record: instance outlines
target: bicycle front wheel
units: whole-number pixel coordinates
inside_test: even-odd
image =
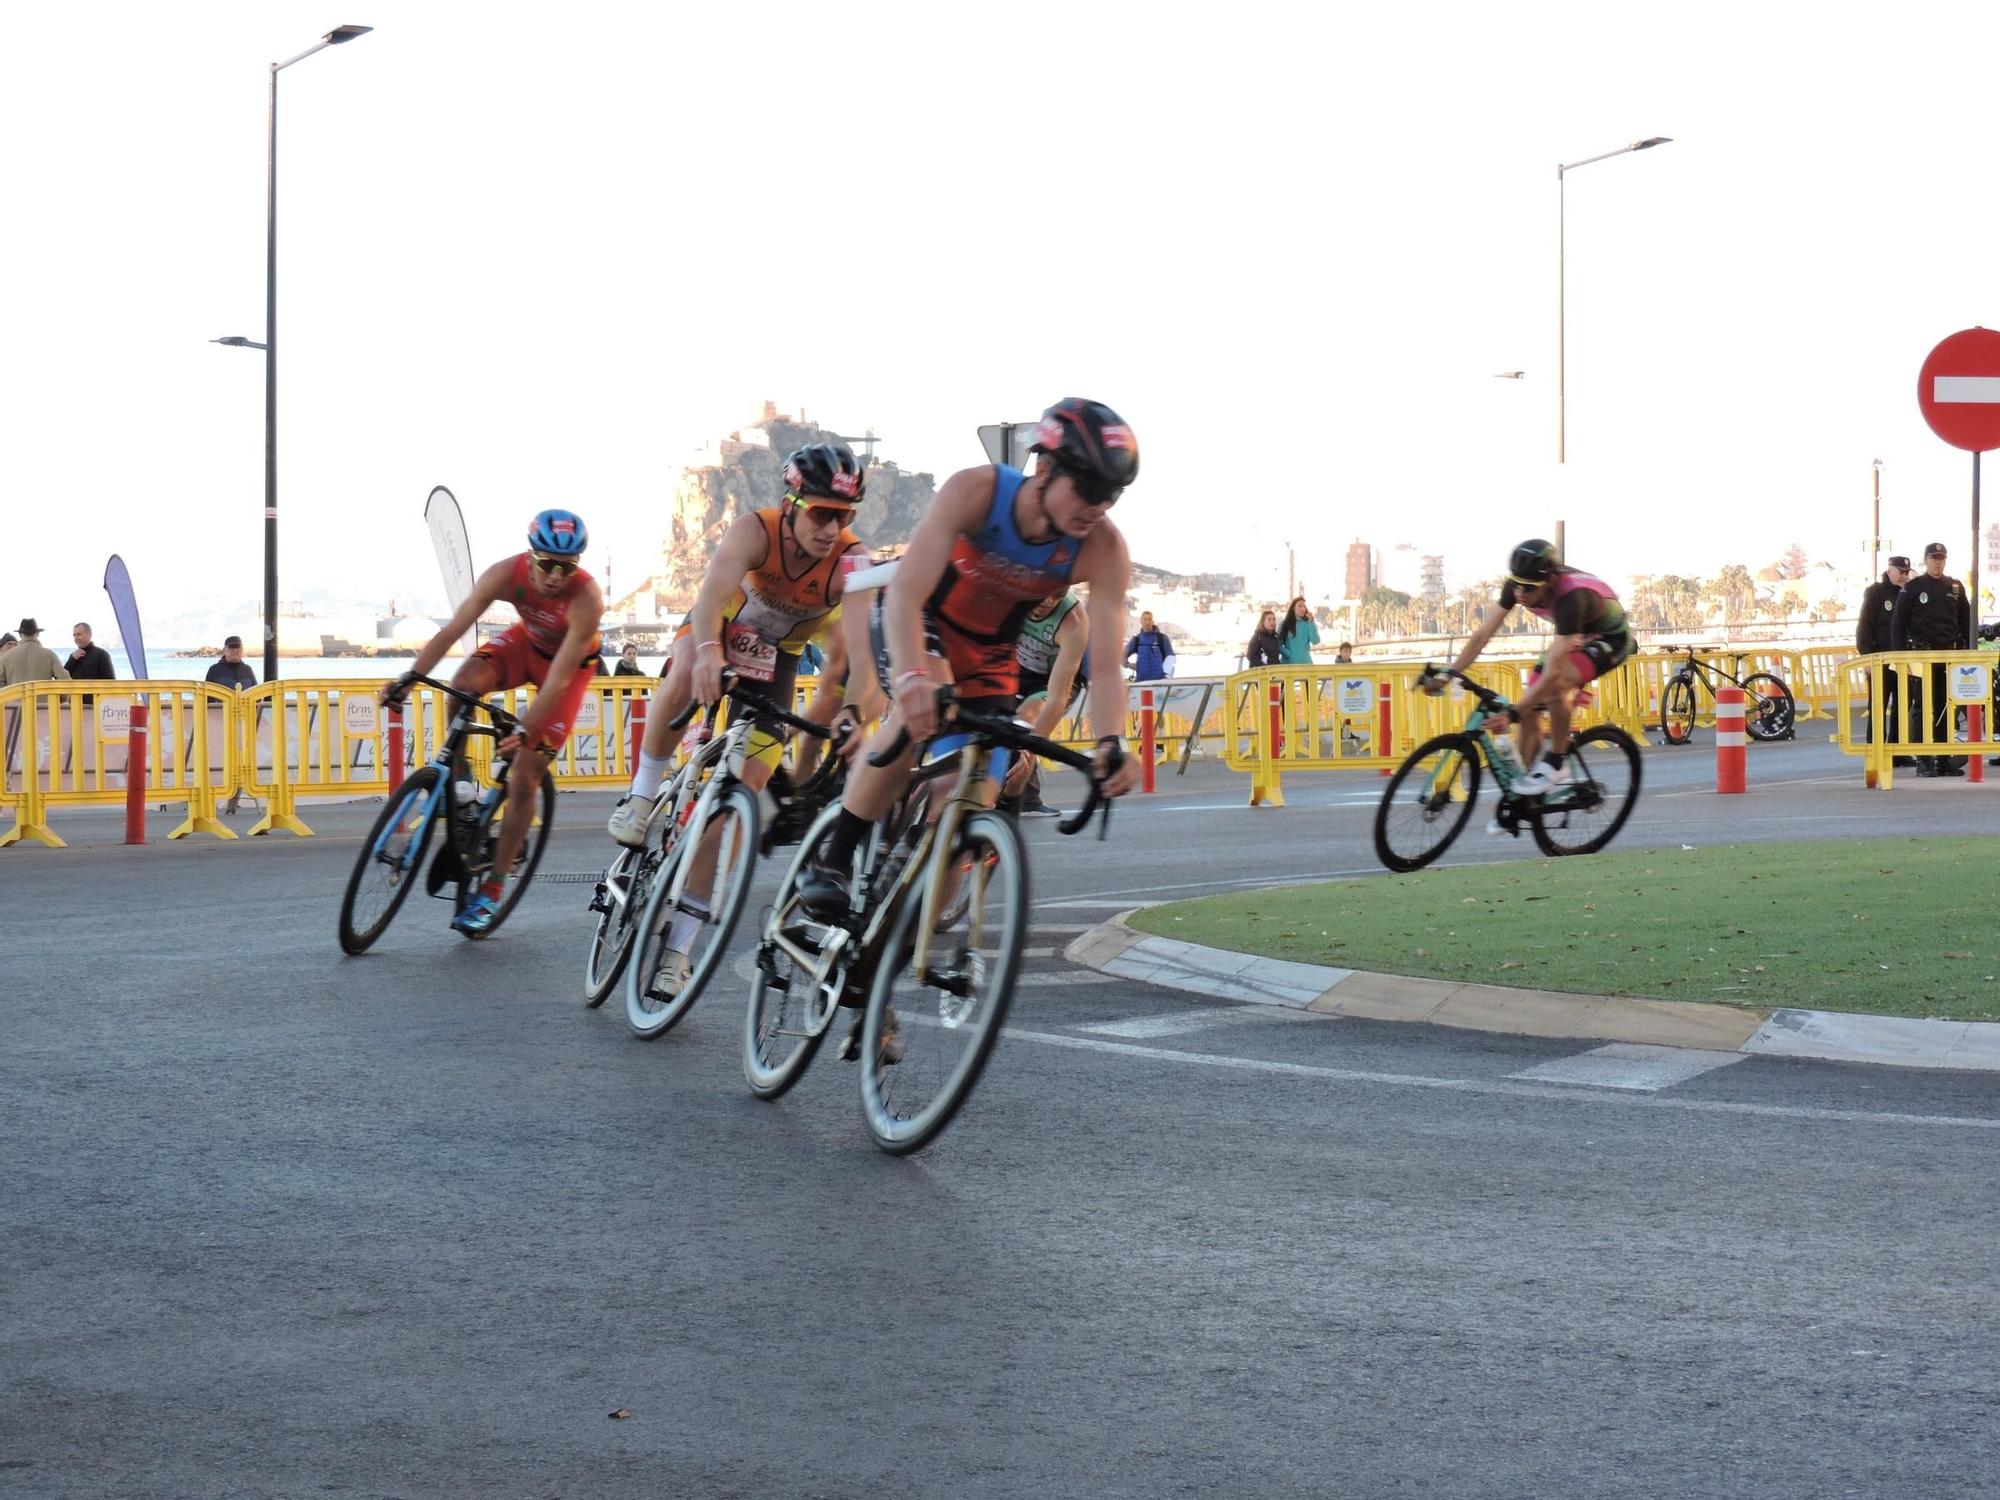
[[[504,885],[493,920],[479,933],[464,933],[468,938],[489,938],[510,915],[531,882],[552,830],[555,786],[547,767],[542,770],[533,820]],[[482,810],[476,824],[462,833],[466,846],[460,852],[465,871],[460,880],[458,910],[463,910],[494,865],[499,835],[513,781],[512,773]]]
[[[969,815],[961,826],[952,859],[964,884],[963,899],[952,900],[930,941],[923,973],[912,973],[928,878],[914,882],[902,897],[874,971],[861,1036],[862,1110],[871,1137],[880,1149],[899,1156],[920,1149],[948,1125],[974,1087],[1002,1031],[1027,934],[1029,895],[1026,859],[1014,823],[1002,814],[981,812]]]
[[[1469,820],[1477,798],[1481,774],[1480,752],[1474,736],[1461,733],[1437,736],[1414,749],[1394,774],[1378,807],[1374,830],[1375,849],[1383,864],[1393,871],[1408,873],[1428,865],[1443,854]]]
[[[1546,855],[1561,856],[1593,853],[1605,847],[1623,827],[1635,806],[1641,782],[1641,756],[1637,745],[1628,733],[1614,725],[1602,725],[1580,732],[1572,739],[1565,763],[1571,781],[1528,803],[1533,839]]]
[[[1745,678],[1742,685],[1745,691],[1745,727],[1748,738],[1762,742],[1782,740],[1791,736],[1796,716],[1795,702],[1786,684],[1775,675],[1757,672]]]
[[[338,932],[341,949],[353,956],[366,951],[387,928],[418,880],[434,819],[428,808],[442,775],[435,766],[425,766],[408,777],[390,797],[363,844],[346,887],[339,915]]]
[[[1660,703],[1660,727],[1664,743],[1671,745],[1684,745],[1690,741],[1696,718],[1696,704],[1694,684],[1689,677],[1677,676],[1664,685]]]
[[[626,977],[627,1020],[635,1035],[651,1040],[667,1032],[687,1013],[723,958],[746,899],[757,857],[759,810],[755,794],[739,783],[717,799],[700,841],[682,836],[658,871],[640,922],[637,945]],[[713,872],[706,898],[694,890],[691,879],[678,904],[669,898],[682,862],[712,852]]]

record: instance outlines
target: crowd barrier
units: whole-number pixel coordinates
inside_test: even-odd
[[[1845,753],[1862,757],[1865,786],[1884,790],[1894,787],[1894,757],[1965,757],[1969,780],[1983,780],[1983,757],[2000,752],[2000,738],[1995,732],[1994,654],[1965,650],[1940,652],[1892,652],[1849,658],[1835,668],[1836,706],[1834,739]],[[1940,683],[1947,712],[1940,727],[1933,711]]]

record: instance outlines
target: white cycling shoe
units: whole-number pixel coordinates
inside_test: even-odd
[[[632,848],[639,848],[645,845],[649,826],[656,807],[655,799],[638,797],[629,794],[619,801],[607,823],[607,831],[621,845]]]
[[[1531,797],[1544,795],[1555,788],[1568,785],[1570,777],[1567,767],[1554,765],[1544,756],[1527,774],[1513,783],[1511,790],[1514,795],[1520,797]]]

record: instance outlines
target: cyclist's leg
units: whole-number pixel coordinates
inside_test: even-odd
[[[513,757],[507,773],[508,794],[504,804],[500,830],[495,842],[494,864],[487,880],[487,894],[495,895],[514,865],[524,844],[540,801],[539,793],[543,775],[560,743],[546,750],[523,747]]]
[[[681,648],[672,654],[648,704],[647,721],[641,744],[642,760],[655,763],[649,768],[642,763],[634,782],[636,794],[649,797],[657,795],[665,767],[671,761],[686,730],[670,728],[671,721],[686,708],[691,699],[694,652]],[[692,638],[677,636],[676,643]]]

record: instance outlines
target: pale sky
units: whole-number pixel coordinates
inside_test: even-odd
[[[99,581],[109,552],[128,559],[147,618],[250,615],[261,594],[263,357],[206,341],[263,332],[267,67],[344,22],[378,29],[287,69],[280,82],[280,592],[435,605],[442,593],[420,510],[434,483],[458,493],[482,561],[516,549],[527,516],[547,503],[576,508],[628,586],[651,557],[679,465],[767,398],[853,433],[876,426],[888,458],[942,474],[982,459],[972,429],[1077,393],[1115,404],[1139,432],[1145,470],[1116,514],[1140,560],[1180,570],[1281,567],[1287,540],[1316,590],[1333,581],[1351,537],[1445,551],[1452,573],[1495,573],[1512,542],[1568,518],[1571,559],[1606,575],[1768,562],[1789,542],[1851,567],[1868,532],[1871,459],[1883,459],[1884,532],[1908,552],[1938,537],[1966,564],[1971,458],[1933,438],[1916,409],[1916,370],[1942,336],[2000,318],[1991,60],[2000,54],[2000,7],[1437,5],[1421,7],[842,4],[660,7],[263,0],[256,4],[17,6],[0,57],[0,190],[8,209],[0,458],[0,618],[111,622]],[[1673,144],[1581,168],[1568,179],[1568,472],[1556,470],[1556,166],[1658,134]]]

